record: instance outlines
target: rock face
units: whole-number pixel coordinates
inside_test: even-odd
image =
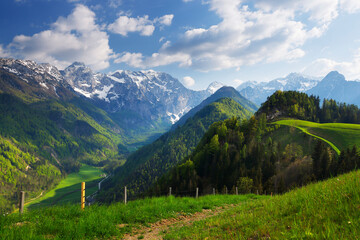
[[[285,91],[292,90],[301,92],[305,92],[310,89],[316,86],[319,82],[320,78],[306,76],[298,73],[292,73],[284,78],[278,78],[273,80],[269,82],[259,82],[261,83],[253,82],[246,82],[237,87],[237,90],[246,98],[259,105],[264,102],[265,102],[268,96],[272,95],[275,91],[280,90]]]

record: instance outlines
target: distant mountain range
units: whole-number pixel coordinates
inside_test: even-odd
[[[355,104],[360,106],[360,82],[356,81],[347,81],[344,76],[336,71],[333,71],[326,75],[326,77],[322,80],[314,87],[305,92],[314,95],[319,96],[321,100],[325,99],[333,99],[339,102],[344,102],[348,104]]]
[[[317,96],[319,96],[321,100],[325,98],[329,99],[333,99],[339,102],[343,102],[349,104],[355,104],[360,106],[360,81],[347,81],[344,76],[336,71],[328,73],[325,78],[320,78],[308,76],[297,73],[292,73],[283,78],[278,78],[268,82],[246,82],[237,87],[237,90],[246,98],[259,105],[266,101],[267,97],[269,96],[277,90],[286,91],[292,90],[295,91],[303,92]]]
[[[283,78],[279,78],[272,80],[268,82],[250,82],[250,81],[243,83],[236,88],[244,97],[255,103],[259,105],[266,101],[267,97],[273,94],[277,90],[285,91],[292,90],[301,92],[305,92],[310,89],[314,87],[318,84],[321,79],[315,77],[307,76],[297,73],[292,73],[287,76]]]

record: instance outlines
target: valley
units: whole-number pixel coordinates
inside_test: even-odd
[[[0,5],[0,240],[77,239],[81,240],[130,239],[248,239],[360,239],[360,30],[353,26],[360,22],[360,0],[311,0],[307,1],[221,0],[136,1],[132,0],[71,0],[59,1],[1,0]]]
[[[86,165],[82,165],[77,173],[73,173],[69,174],[66,178],[60,181],[56,187],[35,200],[25,204],[26,208],[30,210],[35,208],[39,208],[48,207],[54,205],[60,205],[79,202],[80,190],[81,182],[85,182],[86,189],[85,192],[87,197],[98,191],[98,184],[104,177],[104,173],[101,169]]]

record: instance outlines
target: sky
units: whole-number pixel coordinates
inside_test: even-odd
[[[186,87],[196,90],[205,89],[211,82],[216,81],[235,87],[246,81],[267,81],[296,72],[318,77],[324,76],[334,69],[345,75],[347,80],[360,79],[360,0],[97,0],[0,0],[0,57],[34,60],[39,63],[50,63],[62,70],[75,61],[83,62],[96,71],[107,73],[122,69],[131,70],[151,69],[168,73],[182,82]]]

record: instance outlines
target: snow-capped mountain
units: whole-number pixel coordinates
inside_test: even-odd
[[[213,94],[218,90],[224,86],[225,86],[224,84],[216,81],[214,82],[213,82],[210,84],[206,90],[208,93]]]
[[[330,99],[330,98],[335,100],[338,102],[344,102],[350,104],[356,104],[360,107],[360,82],[354,81],[347,81],[343,75],[336,71],[333,71],[327,74],[325,78],[318,83],[317,86],[307,91],[307,93],[312,95],[319,96],[321,100],[325,98]]]
[[[72,86],[75,91],[84,96],[93,100],[105,110],[114,114],[122,116],[122,121],[133,124],[139,123],[145,121],[168,121],[169,124],[176,122],[181,116],[199,103],[206,97],[210,95],[203,91],[199,92],[193,91],[186,88],[176,79],[168,74],[150,70],[146,71],[129,71],[119,70],[109,74],[96,73],[81,63],[76,62],[71,65],[61,72],[67,82]]]
[[[0,58],[0,71],[2,71],[2,74],[8,74],[10,77],[3,77],[3,82],[1,87],[5,90],[17,89],[15,90],[34,96],[41,98],[47,98],[51,97],[56,98],[62,98],[69,95],[70,93],[69,89],[70,87],[64,79],[59,70],[55,67],[49,64],[37,64],[36,62],[29,60],[19,60],[4,58]]]
[[[316,86],[319,82],[321,78],[312,77],[303,75],[298,73],[292,73],[283,78],[278,78],[268,82],[250,82],[250,81],[242,83],[237,89],[244,97],[254,102],[259,105],[266,101],[267,97],[269,96],[277,90],[287,91],[288,90],[293,90],[297,91],[304,92]]]

